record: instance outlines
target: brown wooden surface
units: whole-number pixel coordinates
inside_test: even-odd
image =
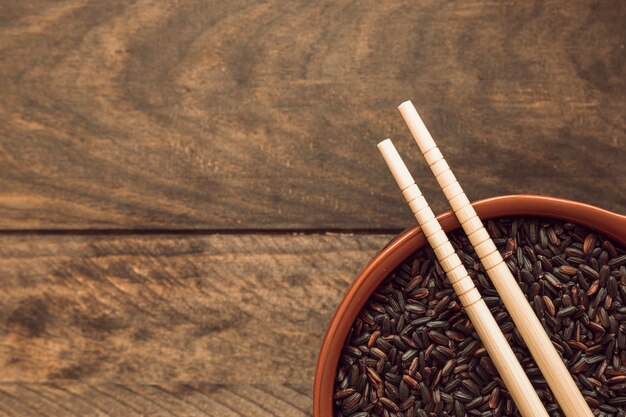
[[[137,236],[0,236],[0,275],[3,284],[0,293],[0,411],[12,415],[129,415],[136,414],[177,415],[254,416],[261,409],[273,410],[269,415],[296,416],[311,414],[311,391],[317,355],[325,329],[338,301],[356,274],[392,236],[353,235]],[[231,410],[230,414],[220,414],[223,408]]]
[[[374,145],[382,138],[393,137],[436,212],[448,207],[412,141],[395,106],[407,99],[414,100],[471,200],[509,193],[547,194],[579,200],[626,214],[625,87],[626,3],[618,0],[557,2],[323,1],[46,1],[0,1],[0,416],[310,416],[314,366],[325,327],[349,283],[391,236],[385,233],[411,226],[414,222]],[[333,230],[358,230],[367,234],[323,234]],[[296,235],[285,232],[304,230],[314,234]]]
[[[249,417],[264,416],[303,417],[311,415],[310,384],[296,386],[275,384],[185,385],[172,386],[168,385],[108,384],[63,383],[31,384],[18,383],[0,384],[0,416],[45,416],[66,417],[89,416],[100,417],[111,416],[200,417]]]
[[[299,1],[70,1],[0,2],[0,229],[162,228],[243,229],[403,228],[412,222],[374,145],[388,135],[396,139],[437,212],[444,208],[443,198],[411,142],[396,107],[402,101],[413,98],[471,199],[511,193],[539,193],[580,200],[622,212],[626,204],[625,128],[626,92],[625,78],[626,4],[623,0],[595,1],[478,2],[402,1],[319,2]]]

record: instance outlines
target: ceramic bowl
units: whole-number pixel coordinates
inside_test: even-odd
[[[403,232],[387,244],[373,259],[352,283],[340,303],[328,327],[319,355],[314,384],[314,417],[333,417],[333,388],[339,357],[349,330],[361,309],[382,281],[406,258],[424,246],[427,242],[419,227],[414,227]],[[519,216],[541,217],[562,220],[585,226],[626,247],[626,217],[602,209],[578,202],[548,197],[527,195],[512,195],[491,198],[472,203],[479,217],[483,220],[500,217]],[[442,227],[447,233],[461,227],[452,211],[437,216]]]

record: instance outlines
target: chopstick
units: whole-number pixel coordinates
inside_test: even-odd
[[[589,417],[593,414],[561,358],[527,300],[489,235],[482,222],[476,213],[416,110],[411,101],[406,101],[398,107],[415,140],[481,261],[486,271],[539,368],[544,376],[559,405],[567,417]]]
[[[389,168],[428,241],[435,253],[450,282],[501,377],[523,417],[549,416],[547,412],[502,332],[447,237],[390,139],[378,143],[378,148]]]

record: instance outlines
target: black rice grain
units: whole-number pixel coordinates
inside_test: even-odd
[[[430,248],[423,248],[397,267],[378,288],[355,320],[341,355],[337,371],[334,394],[334,417],[520,416],[499,376]],[[502,218],[488,221],[487,228],[520,286],[596,416],[626,416],[626,251],[601,235],[574,224],[535,218]],[[459,230],[449,234],[452,243],[519,359],[551,416],[563,416],[552,394],[489,280],[466,236]]]

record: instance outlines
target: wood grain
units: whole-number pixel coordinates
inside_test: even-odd
[[[213,385],[201,384],[170,385],[122,384],[88,384],[68,382],[55,382],[42,384],[20,383],[0,384],[0,416],[40,417],[44,416],[67,417],[92,417],[119,416],[140,417],[144,416],[163,417],[253,417],[259,416],[303,417],[312,415],[311,384],[298,385],[264,384]]]
[[[514,193],[537,193],[575,199],[617,211],[626,212],[625,157],[626,64],[626,5],[623,1],[441,2],[436,1],[364,2],[254,1],[109,1],[67,0],[0,3],[0,229],[254,229],[401,228],[414,224],[373,145],[381,138],[394,136],[436,212],[447,206],[410,139],[395,106],[405,99],[413,99],[471,199]]]
[[[0,276],[3,280],[0,295],[0,384],[31,384],[72,382],[98,385],[103,383],[172,385],[225,384],[289,384],[310,386],[321,341],[331,316],[348,285],[369,260],[392,237],[388,235],[185,236],[0,236]]]

